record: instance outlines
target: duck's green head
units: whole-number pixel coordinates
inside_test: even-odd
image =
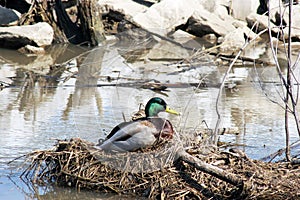
[[[146,117],[151,117],[158,116],[158,113],[164,111],[172,114],[179,115],[179,113],[177,111],[170,109],[164,100],[158,97],[154,97],[149,100],[146,105],[145,110]]]

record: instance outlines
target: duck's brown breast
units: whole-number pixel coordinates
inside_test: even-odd
[[[156,127],[157,131],[157,134],[156,132],[155,137],[160,138],[167,139],[171,139],[173,138],[174,130],[172,125],[169,120],[161,118],[151,118],[149,121]]]

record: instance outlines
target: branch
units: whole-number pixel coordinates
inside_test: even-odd
[[[212,165],[204,162],[197,158],[189,154],[185,151],[183,149],[179,149],[177,152],[177,157],[183,161],[194,167],[199,170],[205,173],[207,173],[213,176],[231,184],[241,188],[245,187],[244,181],[240,178],[233,174],[227,172],[222,169]]]
[[[250,40],[246,40],[245,44],[243,46],[237,54],[231,63],[224,76],[221,83],[221,86],[220,86],[216,101],[216,112],[218,117],[214,132],[214,142],[217,143],[217,131],[219,127],[221,120],[221,115],[220,115],[218,107],[221,94],[225,84],[225,81],[227,77],[233,66],[240,56],[243,51],[248,45],[249,44],[257,39],[259,36],[267,31],[267,29],[265,29],[262,31],[255,37],[249,41]]]

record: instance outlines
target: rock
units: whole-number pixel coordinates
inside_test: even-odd
[[[149,8],[128,0],[120,1],[122,0],[102,0],[97,2],[100,6],[102,11],[105,15],[111,12],[112,17],[122,22],[122,19],[126,19],[132,22],[136,25],[150,32],[158,34],[162,36],[169,36],[175,31],[177,27],[188,23],[188,31],[197,36],[201,36],[212,33],[218,36],[224,36],[229,32],[234,31],[235,27],[231,24],[234,19],[228,15],[227,7],[230,5],[228,0],[208,1],[210,0],[165,0],[154,4]],[[123,30],[118,27],[118,31]]]
[[[289,13],[288,8],[281,5],[280,9],[277,2],[277,5],[274,1],[270,1],[274,3],[271,4],[272,8],[270,15],[271,21],[271,26],[272,32],[277,34],[278,33],[280,34],[279,39],[283,40],[288,38],[288,27],[284,26],[289,24]],[[259,24],[257,26],[257,30],[258,32],[268,28],[268,16],[251,13],[252,14],[248,15],[246,19],[249,27],[252,27],[255,23]],[[300,19],[298,16],[300,12],[300,5],[295,5],[293,6],[292,17],[292,34],[291,36],[294,41],[300,41],[300,29],[297,27],[300,27]],[[280,23],[284,24],[280,28]],[[283,30],[283,35],[281,28],[285,28]],[[275,22],[278,26],[274,25]],[[280,18],[283,17],[283,19]]]
[[[102,14],[107,14],[111,11],[117,12],[123,15],[125,15],[120,17],[124,18],[123,17],[128,19],[132,18],[139,13],[144,12],[147,10],[147,7],[131,0],[99,0],[98,3],[99,6],[101,10]]]
[[[222,20],[226,20],[226,19],[228,16],[231,17],[229,14],[229,12],[231,4],[231,0],[217,0],[216,3],[216,5],[214,11],[211,12],[213,12],[219,16]]]
[[[300,20],[299,16],[300,10],[300,5],[298,4],[299,5],[295,5],[291,8],[293,8],[292,13],[292,22],[291,26],[292,28],[291,32],[291,36],[294,41],[300,41],[300,28],[299,30],[300,24]],[[288,27],[289,21],[289,12],[287,7],[286,10],[283,15],[283,19],[285,23]],[[284,28],[284,33],[282,37],[284,39],[288,39],[288,34],[289,28],[287,27]],[[279,14],[278,12],[277,16],[281,16]]]
[[[171,35],[171,38],[175,39],[173,40],[181,44],[183,47],[187,47],[191,49],[201,49],[203,47],[200,43],[196,41],[197,37],[188,33],[184,31],[179,29]]]
[[[99,8],[102,14],[103,21],[105,29],[108,34],[118,34],[118,38],[121,40],[125,39],[136,40],[136,38],[140,38],[140,32],[144,36],[149,33],[145,33],[145,30],[141,30],[136,31],[136,25],[132,24],[132,18],[139,13],[144,12],[149,8],[131,0],[99,0],[98,2]]]
[[[217,14],[222,20],[224,18],[222,17],[226,17],[229,13],[228,12],[230,8],[232,0],[217,0],[213,1],[209,0],[200,0],[202,1],[198,1],[198,4],[206,10],[213,13]]]
[[[269,47],[267,43],[259,42],[252,43],[248,44],[246,48],[243,51],[241,55],[244,57],[249,58],[256,59],[260,59],[263,54],[265,53],[267,48]]]
[[[221,54],[231,55],[236,53],[242,48],[245,43],[245,40],[243,30],[242,28],[237,28],[237,29],[227,34],[224,38],[224,40],[220,46],[219,50]]]
[[[19,49],[17,50],[20,52],[26,54],[43,54],[45,53],[45,49],[41,47],[37,47],[29,45],[25,45],[27,46],[22,47]]]
[[[257,39],[257,41],[261,40],[261,38],[258,34],[254,33],[251,29],[246,26],[242,27],[239,27],[242,29],[243,33],[247,38],[247,39],[251,40],[255,38]]]
[[[146,12],[140,13],[133,17],[133,20],[143,28],[149,31],[165,36],[171,32],[175,30],[176,27],[180,25],[185,24],[192,14],[194,12],[195,8],[199,7],[197,0],[164,0],[159,3],[155,4],[149,8]]]
[[[237,28],[241,28],[243,32],[244,35],[249,39],[255,39],[253,38],[262,39],[254,32],[248,27],[246,22],[238,20],[236,20],[231,23]]]
[[[279,8],[279,4],[283,5],[282,4],[282,1],[274,0],[259,0],[259,6],[258,6],[256,11],[255,13],[262,15],[267,15],[269,9],[268,8],[269,6],[270,10],[270,15],[273,21],[274,14],[275,14],[277,9]]]
[[[202,37],[202,39],[203,39],[211,44],[216,44],[218,39],[215,34],[208,34]]]
[[[256,13],[256,11],[259,5],[259,0],[250,0],[244,1],[236,0],[232,0],[232,4],[231,6],[233,17],[237,19],[243,20],[251,13]]]
[[[268,16],[256,14],[257,13],[250,13],[246,18],[247,24],[248,22],[248,27],[253,28],[251,27],[256,26],[253,30],[256,32],[260,32],[266,29],[268,29]],[[271,22],[270,24],[273,32],[276,33],[278,32],[278,30],[275,25]]]
[[[246,40],[250,40],[255,39],[255,42],[247,43],[247,45],[243,50],[242,55],[246,57],[255,59],[259,58],[259,55],[263,53],[265,48],[266,47],[262,48],[259,47],[260,43],[257,42],[261,41],[261,39],[258,35],[254,33],[247,27],[243,25],[239,26],[235,31],[229,33],[222,38],[222,42],[220,45],[218,53],[222,54],[223,55],[235,55],[243,48],[246,43]]]
[[[2,47],[9,48],[18,49],[24,46],[29,45],[38,47],[42,47],[50,45],[52,43],[54,35],[54,32],[52,28],[48,23],[43,22],[32,25],[17,26],[7,27],[0,27],[0,46]]]
[[[190,18],[189,21],[187,31],[197,36],[201,37],[207,34],[213,33],[217,35],[218,36],[225,36],[226,34],[235,30],[235,28],[230,22],[222,20],[219,16],[204,9],[205,8],[201,9],[198,8],[193,14]]]
[[[4,7],[0,6],[0,25],[6,25],[10,23],[14,22],[18,20],[20,16],[20,12],[19,14],[18,12],[11,9],[8,9]]]

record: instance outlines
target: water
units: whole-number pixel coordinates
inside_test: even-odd
[[[72,189],[55,188],[34,190],[20,180],[22,158],[8,165],[9,161],[32,151],[52,148],[57,139],[67,139],[78,137],[96,143],[99,138],[104,138],[115,125],[123,121],[123,117],[130,119],[131,114],[138,109],[140,103],[146,103],[149,98],[156,96],[164,98],[169,105],[183,114],[179,117],[162,113],[162,116],[169,118],[181,135],[188,134],[192,135],[200,131],[203,126],[204,119],[210,128],[214,128],[217,118],[215,104],[219,88],[214,87],[221,79],[225,68],[219,68],[209,63],[195,66],[190,69],[175,68],[171,65],[165,65],[165,62],[146,63],[142,60],[134,64],[125,62],[124,57],[119,55],[121,47],[103,46],[93,50],[81,57],[75,57],[90,50],[72,46],[60,46],[51,48],[47,55],[35,57],[26,57],[13,51],[0,50],[5,62],[0,63],[0,81],[13,85],[0,91],[0,195],[6,199],[33,199],[37,198],[54,199],[68,195],[72,195],[75,199],[106,198],[104,194],[95,194],[87,192],[78,193]],[[239,80],[238,91],[232,90],[227,90],[223,92],[219,107],[222,118],[221,127],[234,127],[238,129],[239,135],[227,134],[220,136],[220,140],[237,146],[247,153],[250,158],[259,159],[272,153],[284,146],[284,112],[278,105],[271,103],[261,91],[255,79],[258,73],[262,77],[265,72],[275,72],[275,67],[259,68],[255,70],[251,67],[234,67],[232,74]],[[148,79],[153,79],[166,83],[196,83],[205,75],[208,87],[171,87],[163,94],[137,87],[125,87],[117,84]],[[264,87],[272,99],[277,97],[272,90],[278,86],[265,83]],[[291,134],[292,142],[299,138],[293,128]],[[55,64],[66,63],[65,68],[55,68]],[[276,76],[272,75],[267,78],[273,77],[276,81]],[[49,65],[53,67],[49,73]],[[113,81],[108,82],[108,78]]]

